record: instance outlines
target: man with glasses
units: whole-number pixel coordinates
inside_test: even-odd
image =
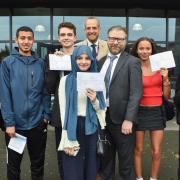
[[[124,51],[127,43],[127,34],[126,29],[120,26],[112,26],[108,31],[108,37],[107,44],[108,42],[109,51],[108,55],[100,60],[98,63],[99,68],[105,77],[106,91],[106,102],[107,106],[106,119],[106,131],[105,131],[107,138],[111,143],[111,147],[106,154],[102,159],[101,166],[101,170],[102,180],[113,180],[115,173],[115,157],[117,151],[119,162],[119,173],[122,180],[135,180],[134,165],[133,160],[134,148],[135,136],[134,125],[136,121],[139,103],[142,93],[142,87],[141,68],[139,59],[136,58]]]
[[[107,55],[108,51],[108,49],[107,42],[103,40],[99,39],[100,29],[100,24],[99,20],[95,17],[89,17],[85,20],[84,29],[86,35],[86,39],[83,41],[76,44],[77,46],[82,45],[86,45],[90,46],[91,49],[94,57],[98,60]]]

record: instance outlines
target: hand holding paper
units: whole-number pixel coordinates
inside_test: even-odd
[[[156,71],[161,69],[162,68],[171,68],[175,67],[175,63],[174,58],[172,52],[173,51],[168,51],[164,52],[156,54],[149,56],[150,60],[151,68],[152,71]]]
[[[68,55],[63,55],[61,56],[53,54],[49,54],[49,62],[50,70],[55,70],[70,71],[71,69],[71,57]]]
[[[104,76],[100,73],[96,73],[82,72],[78,72],[77,75],[77,90],[80,91],[86,91],[87,89],[91,89],[95,91],[103,91],[104,85]]]
[[[12,137],[9,142],[8,147],[9,148],[19,153],[20,154],[22,154],[24,150],[26,144],[27,138],[17,133],[16,133],[15,137]]]
[[[86,92],[86,94],[90,99],[92,102],[95,102],[96,98],[96,91],[93,90],[88,88]]]

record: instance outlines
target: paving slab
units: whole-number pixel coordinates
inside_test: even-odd
[[[167,127],[165,131],[165,136],[162,149],[162,159],[160,172],[158,180],[178,180],[178,175],[177,177],[178,171],[179,151],[179,126],[175,123],[175,120],[168,122]],[[54,130],[51,126],[48,129],[48,135],[46,152],[45,167],[45,171],[44,180],[61,180],[58,176],[58,171],[57,167],[56,154],[55,145]],[[145,139],[145,149],[143,155],[143,175],[145,179],[145,180],[149,180],[150,166],[151,158],[150,153],[150,146],[149,135],[147,131]],[[6,175],[6,150],[4,142],[4,135],[2,131],[0,131],[0,180],[7,180]],[[21,167],[21,179],[24,180],[31,180],[30,175],[30,166],[28,154],[27,149],[25,149],[25,151]],[[118,174],[116,171],[116,176],[115,180],[119,180]]]

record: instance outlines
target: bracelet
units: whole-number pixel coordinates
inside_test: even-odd
[[[168,77],[167,79],[163,79],[163,82],[170,82]]]
[[[163,86],[170,86],[170,81],[165,81],[167,82],[163,82]]]

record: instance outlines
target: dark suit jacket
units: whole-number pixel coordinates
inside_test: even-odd
[[[54,95],[54,99],[51,114],[51,118],[50,125],[61,128],[60,110],[59,101],[59,97],[58,93],[60,80],[62,76],[62,72],[61,74],[60,71],[58,71],[50,70],[49,65],[49,60],[48,55],[45,61],[45,77],[46,87],[49,94]],[[64,71],[65,76],[66,75],[69,74],[69,71]]]
[[[45,61],[45,77],[46,87],[49,94],[54,95],[54,99],[52,108],[51,117],[52,115],[51,119],[50,124],[55,127],[61,127],[60,113],[59,100],[58,95],[58,91],[60,79],[60,71],[53,71],[49,69],[49,60],[48,55]]]
[[[140,100],[142,95],[142,73],[140,61],[139,59],[131,55],[124,51],[121,54],[116,65],[112,78],[110,86],[109,95],[109,109],[110,117],[113,123],[118,124],[122,124],[124,120],[128,120],[134,122],[132,123],[136,122],[138,109]],[[106,55],[98,62],[98,66],[99,70],[101,69],[106,59]]]

